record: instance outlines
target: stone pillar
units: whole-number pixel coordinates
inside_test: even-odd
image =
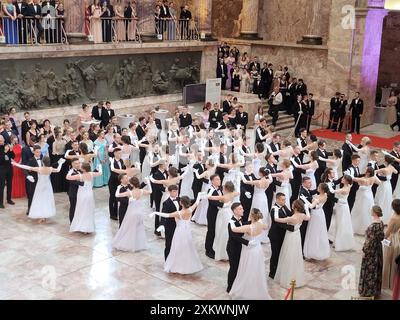
[[[213,40],[212,35],[212,0],[198,0],[196,3],[198,7],[197,10],[199,19],[198,24],[198,28],[201,40],[207,40],[205,41]]]
[[[308,31],[307,35],[304,35],[302,40],[297,42],[302,44],[317,45],[322,45],[321,28],[321,16],[322,0],[314,0],[310,3],[312,3],[312,7],[310,11],[310,15],[308,18],[309,25],[308,27]]]
[[[69,0],[64,2],[64,6],[66,14],[65,21],[65,27],[69,43],[79,42],[85,40],[86,40],[85,27],[85,7],[88,6],[87,1],[83,0]]]
[[[241,23],[241,27],[240,38],[247,39],[255,39],[253,40],[262,39],[258,35],[258,26],[259,4],[259,0],[244,0],[241,15],[242,18]]]

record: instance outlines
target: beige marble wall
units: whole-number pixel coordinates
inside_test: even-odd
[[[259,16],[259,35],[266,40],[279,41],[294,42],[301,40],[302,36],[309,33],[309,29],[313,18],[313,0],[260,0],[260,12],[264,12]],[[323,0],[323,5],[320,12],[321,20],[322,21],[320,33],[325,43],[329,33],[329,17],[331,6],[331,2],[337,0]]]
[[[236,37],[240,35],[240,15],[242,8],[242,0],[229,0],[229,2],[225,0],[213,0],[212,13],[212,28],[213,36],[218,38],[225,37],[231,38],[232,37]]]
[[[392,83],[399,83],[398,89],[400,90],[400,79],[399,75],[400,67],[400,61],[399,57],[400,51],[400,12],[392,12],[385,18],[382,39],[381,54],[379,68],[378,88],[379,88],[385,85],[389,85]]]

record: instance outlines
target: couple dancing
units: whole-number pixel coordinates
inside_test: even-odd
[[[233,215],[229,224],[228,223],[229,239],[227,245],[230,266],[228,274],[228,284],[227,291],[233,299],[244,299],[248,300],[253,299],[262,300],[271,299],[268,292],[263,250],[261,246],[260,235],[269,227],[263,221],[263,216],[259,209],[252,208],[249,217],[249,221],[242,221],[244,211],[243,206],[239,203],[233,203],[231,207]]]

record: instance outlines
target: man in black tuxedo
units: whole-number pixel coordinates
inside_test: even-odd
[[[213,110],[209,112],[209,116],[210,128],[215,129],[217,128],[219,123],[222,122],[222,113],[219,108],[219,106],[218,104],[214,104],[214,110]]]
[[[111,125],[113,129],[113,133],[116,134],[117,134],[121,135],[122,131],[121,132],[121,128],[118,123],[118,118],[115,116],[114,115],[111,119],[111,121],[110,125]]]
[[[272,84],[274,77],[273,64],[269,63],[268,66],[267,75],[266,73],[265,90],[265,96],[268,97],[271,91]]]
[[[244,233],[235,233],[232,231],[232,227],[240,227],[243,225],[251,224],[248,220],[244,218],[244,209],[240,203],[233,203],[231,207],[233,214],[232,218],[228,226],[228,230],[229,236],[227,244],[227,252],[229,259],[229,265],[230,267],[228,272],[227,291],[229,293],[236,277],[239,265],[241,253],[242,245],[250,246],[254,244],[254,239],[252,242],[247,240],[243,238]]]
[[[105,110],[104,106],[104,102],[102,101],[101,101],[95,106],[93,106],[91,114],[93,118],[99,121],[100,121],[101,125],[103,124],[103,119]]]
[[[19,43],[21,44],[25,44],[27,43],[27,39],[28,27],[27,21],[25,18],[28,14],[29,7],[28,6],[27,2],[23,0],[17,0],[17,3],[15,4],[17,17],[18,19],[18,35]]]
[[[290,181],[292,191],[292,195],[290,201],[292,205],[293,201],[298,199],[299,194],[299,190],[301,186],[302,182],[302,174],[304,174],[307,172],[303,169],[297,168],[296,165],[303,165],[302,161],[300,157],[301,153],[301,147],[297,145],[293,148],[293,152],[294,154],[291,160],[293,167],[293,172],[292,170],[293,177]]]
[[[379,170],[379,169],[384,167],[384,165],[379,166],[378,163],[378,155],[379,155],[378,151],[374,150],[372,150],[371,152],[370,150],[369,160],[367,166],[367,167],[371,167],[374,171]],[[378,185],[376,184],[375,183],[372,187],[373,196],[375,197]],[[388,179],[384,176],[377,175],[378,179],[382,181],[386,181]]]
[[[266,85],[262,82],[261,77],[262,76],[258,75],[257,79],[254,80],[253,87],[253,93],[258,95],[259,99],[261,99],[264,94],[265,90],[264,86]]]
[[[275,178],[273,178],[273,180],[268,187],[265,192],[267,196],[268,203],[268,207],[271,208],[272,206],[272,200],[276,191],[276,186],[280,186],[282,184]],[[271,153],[266,153],[268,154],[264,157],[267,163],[266,168],[269,172],[269,173],[273,174],[278,172],[277,166],[275,158]]]
[[[119,184],[119,175],[125,173],[126,167],[121,157],[123,151],[119,148],[115,148],[113,152],[114,152],[114,157],[110,159],[110,164],[111,172],[108,184],[109,190],[109,207],[110,219],[114,220],[118,220],[118,203],[115,195]]]
[[[228,94],[222,104],[222,112],[230,113],[230,111],[232,107],[232,102],[233,96],[232,94]]]
[[[296,95],[300,95],[303,96],[307,95],[307,87],[303,80],[304,79],[298,79],[298,83],[296,87]]]
[[[110,123],[111,119],[115,116],[115,112],[111,107],[111,103],[110,101],[106,101],[105,106],[106,106],[105,109],[103,109],[101,120],[101,127],[104,128]]]
[[[209,203],[207,213],[207,232],[206,236],[205,245],[206,256],[213,259],[215,258],[215,252],[213,249],[213,245],[215,236],[216,218],[219,210],[223,205],[223,203],[215,200],[209,200]],[[222,192],[220,189],[221,185],[221,181],[220,177],[216,174],[215,174],[210,177],[211,185],[212,183],[209,193],[212,196],[221,196]]]
[[[117,188],[116,195],[117,201],[119,202],[118,211],[118,215],[119,225],[120,227],[122,223],[128,208],[129,202],[129,196],[121,196],[121,194],[123,194],[131,190],[131,186],[129,184],[129,178],[127,174],[124,173],[119,175],[118,179],[119,179],[120,184]]]
[[[139,122],[139,123],[136,128],[136,133],[139,141],[146,137],[146,130],[145,132],[146,127],[145,122],[146,122],[146,118],[143,116],[142,116],[138,118]],[[139,155],[140,163],[143,164],[144,159],[146,155],[146,149],[147,148],[141,147],[139,149]]]
[[[33,198],[36,186],[38,179],[38,175],[36,172],[32,171],[28,171],[26,188],[28,200],[28,209],[27,214],[28,216],[29,212]],[[28,166],[33,167],[43,167],[42,160],[41,148],[39,145],[35,145],[34,147],[33,145],[33,155],[34,155],[28,162]]]
[[[394,142],[392,150],[390,153],[394,158],[394,161],[399,164],[400,162],[400,143],[399,141],[395,141],[397,142]],[[398,173],[396,174],[393,173],[391,179],[391,180],[392,189],[393,193],[396,187],[399,175]]]
[[[295,136],[298,137],[300,136],[300,128],[304,128],[306,125],[307,117],[306,110],[306,106],[303,101],[302,95],[298,95],[297,101],[294,108],[293,113],[295,124]]]
[[[307,133],[310,133],[310,127],[312,120],[313,115],[314,117],[315,109],[315,102],[313,99],[313,94],[311,93],[309,93],[308,98],[306,101],[306,105],[307,123],[306,125]]]
[[[357,178],[362,176],[359,169],[360,160],[360,156],[358,155],[352,155],[351,160],[352,162],[350,166],[347,170],[343,171],[344,175],[348,175],[352,178]],[[353,181],[347,200],[348,200],[349,207],[350,211],[351,211],[354,205],[357,190],[359,189],[359,186],[357,182]]]
[[[263,67],[260,72],[261,80],[262,84],[263,82],[263,87],[266,88],[269,77],[268,63],[263,63]],[[267,97],[267,93],[265,89],[265,92],[263,92],[262,98],[266,99]]]
[[[357,132],[355,133],[360,134],[360,120],[364,110],[364,103],[362,99],[360,99],[360,93],[356,91],[355,97],[352,101],[350,105],[349,111],[353,112],[352,113],[352,120],[351,131],[352,133]]]
[[[296,139],[297,143],[297,144],[300,148],[301,149],[305,148],[307,145],[307,130],[306,128],[302,128],[298,131],[300,131],[300,135],[299,138]],[[306,150],[300,152],[299,157],[302,163],[303,163],[304,154],[308,154],[310,152]]]
[[[227,148],[224,143],[221,143],[220,145],[220,149],[218,162],[216,165],[217,167],[215,173],[219,176],[221,181],[223,181],[224,176],[228,171],[229,170],[218,165],[222,164],[224,164],[223,165],[228,163],[227,158]]]
[[[317,155],[322,158],[327,159],[331,156],[333,156],[333,153],[331,152],[326,151],[326,142],[323,140],[319,140],[318,143]],[[316,186],[317,184],[318,186],[321,181],[321,175],[325,172],[326,168],[326,162],[324,161],[318,160],[318,167],[315,172]]]
[[[21,122],[21,137],[25,144],[27,144],[26,139],[26,133],[29,131],[30,127],[30,123],[32,120],[29,112],[24,112],[24,116],[25,120]]]
[[[248,124],[248,117],[249,119],[248,113],[244,111],[244,109],[243,105],[239,105],[238,110],[236,114],[236,124],[240,125],[244,133]]]
[[[291,77],[290,73],[288,72],[288,68],[286,65],[283,69],[284,71],[283,75],[286,77],[286,82],[287,80],[288,82]]]
[[[34,17],[32,20],[32,27],[38,30],[33,34],[36,34],[36,42],[40,44],[40,39],[42,35],[44,30],[42,24],[41,25],[42,17],[42,12],[40,2],[39,0],[33,0],[33,3],[29,4],[28,6],[27,13],[26,15],[30,17]],[[29,25],[30,21],[28,21]]]
[[[303,196],[308,199],[306,200],[311,203],[313,202],[313,195],[317,194],[317,190],[311,190],[312,182],[310,177],[304,176],[302,179],[302,185],[300,186],[299,195],[299,199],[302,195]],[[302,248],[304,248],[304,243],[307,230],[308,222],[309,221],[303,221],[301,226],[300,229],[301,236]]]
[[[165,200],[162,206],[162,211],[160,212],[167,213],[172,213],[180,210],[181,208],[177,199],[178,193],[178,186],[174,185],[169,185],[168,190],[170,197],[166,200]],[[176,226],[175,218],[163,218],[163,223],[165,230],[165,246],[164,255],[166,261],[171,248],[171,246],[173,237]]]
[[[279,133],[275,133],[272,138],[272,142],[267,146],[268,152],[269,153],[273,153],[278,151],[281,150],[281,145],[280,140],[281,142],[281,136]],[[276,161],[279,161],[279,156],[277,155],[273,157],[275,157]]]
[[[151,110],[149,114],[150,116],[154,121],[158,130],[159,130],[159,133],[162,129],[162,124],[160,119],[158,118],[156,118],[156,114],[155,110]]]
[[[21,159],[21,164],[26,165],[28,165],[30,159],[34,156],[32,150],[33,152],[33,147],[29,146],[30,145],[26,145],[22,148]],[[38,143],[37,142],[37,138],[34,136],[31,137],[31,142],[34,144]]]
[[[334,206],[337,201],[337,199],[334,194],[329,189],[327,192],[327,200],[323,206],[323,210],[325,215],[327,230],[329,230],[331,223],[333,212]],[[324,173],[322,177],[322,181],[331,187],[331,189],[335,190],[336,186],[340,184],[341,179],[335,180],[335,175],[334,171],[330,168],[327,168]]]
[[[221,78],[221,88],[222,90],[226,90],[226,82],[228,78],[228,69],[226,64],[225,63],[223,58],[220,58],[219,61],[218,65],[217,63],[216,74],[216,78]]]
[[[243,208],[243,217],[244,221],[247,221],[248,219],[252,204],[253,197],[254,191],[254,186],[252,185],[246,184],[241,181],[240,188],[240,203],[242,204]],[[253,172],[253,166],[251,162],[247,162],[245,169],[244,176],[247,181],[253,181],[257,180]]]
[[[397,102],[395,106],[396,112],[396,121],[390,125],[390,127],[394,132],[394,127],[397,126],[398,126],[399,132],[400,130],[400,99],[398,96],[397,98]]]
[[[352,142],[352,135],[350,134],[346,134],[346,136],[344,144],[342,146],[343,153],[342,154],[342,168],[343,172],[347,170],[350,167],[351,163],[351,158],[353,154],[353,152],[357,152],[356,151],[350,143]]]
[[[273,91],[269,97],[268,102],[269,108],[268,113],[272,118],[272,125],[275,127],[279,118],[279,111],[280,111],[283,100],[283,96],[278,87],[275,87]]]
[[[153,180],[151,185],[153,190],[152,197],[153,200],[155,205],[156,211],[160,212],[162,196],[165,189],[164,185],[161,183],[156,183],[155,181],[165,180],[169,177],[168,176],[166,169],[164,159],[159,162],[158,170],[152,176]],[[156,230],[159,228],[160,224],[160,218],[156,214],[155,219],[155,225],[154,223],[155,229],[154,234],[161,237],[161,233]]]
[[[334,119],[336,116],[337,111],[339,107],[340,101],[340,92],[336,92],[335,97],[331,98],[330,102],[330,106],[329,121],[327,129],[329,129],[333,128],[334,120]]]
[[[12,192],[12,184],[13,172],[11,163],[11,159],[14,159],[15,155],[13,149],[11,145],[7,143],[5,143],[5,139],[0,135],[0,209],[4,209],[4,205],[3,201],[4,193],[5,186],[7,186],[7,204],[15,205],[11,198]]]
[[[77,199],[77,195],[79,187],[84,185],[84,182],[76,181],[68,181],[69,186],[68,191],[68,195],[70,204],[69,213],[69,218],[71,224],[74,217]],[[73,158],[71,161],[71,169],[69,172],[72,176],[81,174],[80,173],[80,163],[79,158]]]
[[[192,21],[192,15],[190,11],[189,10],[189,6],[187,5],[185,5],[182,10],[179,17],[181,26],[180,31],[181,29],[181,39],[189,39],[190,41],[189,24],[191,19]]]
[[[291,210],[285,206],[286,196],[282,193],[276,193],[276,203],[272,208],[270,214],[272,223],[269,231],[268,236],[270,240],[271,248],[270,268],[269,277],[274,279],[276,271],[278,265],[279,257],[281,249],[285,236],[286,231],[288,230],[292,232],[294,231],[294,226],[284,223],[279,223],[274,220],[277,218],[284,218],[292,215]]]
[[[255,56],[254,55],[253,60],[249,65],[249,68],[250,72],[253,68],[254,65],[259,74],[261,70],[260,64],[258,60],[258,58],[259,57]]]
[[[188,107],[184,106],[182,109],[182,113],[179,116],[179,124],[180,128],[186,128],[192,125],[192,117],[190,113],[188,113]]]
[[[341,94],[340,97],[339,102],[337,105],[336,113],[335,113],[333,126],[332,127],[333,130],[331,131],[335,132],[337,131],[341,132],[346,113],[346,107],[348,103],[346,99],[345,101],[345,97],[344,94]]]
[[[198,179],[195,173],[192,175],[194,175],[192,184],[192,188],[194,197],[196,200],[199,192],[200,194],[203,184],[208,182],[208,180],[204,178]],[[196,162],[193,166],[193,169],[196,170],[199,176],[205,172],[206,170],[205,165],[201,162],[203,162],[203,152],[199,151],[197,151],[196,156]]]
[[[12,128],[12,124],[10,120],[7,120],[4,125],[4,128],[1,124],[0,127],[0,135],[3,136],[4,140],[5,140],[5,144],[11,144],[11,138],[13,135],[18,136],[18,132],[14,131]]]

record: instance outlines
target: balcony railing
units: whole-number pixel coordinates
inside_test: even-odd
[[[155,23],[156,31],[159,40],[170,40],[179,41],[196,40],[200,40],[199,33],[197,27],[196,20],[176,19],[171,18],[169,19],[156,19]]]
[[[88,37],[89,41],[93,41],[95,43],[105,43],[132,42],[136,42],[141,43],[141,36],[137,25],[139,20],[136,18],[120,18],[114,17],[112,18],[91,18],[89,21],[89,33]]]
[[[10,45],[23,45],[46,44],[68,44],[68,40],[66,34],[64,26],[64,18],[45,17],[41,18],[29,17],[18,18],[14,20],[9,17],[0,17],[0,43]]]

